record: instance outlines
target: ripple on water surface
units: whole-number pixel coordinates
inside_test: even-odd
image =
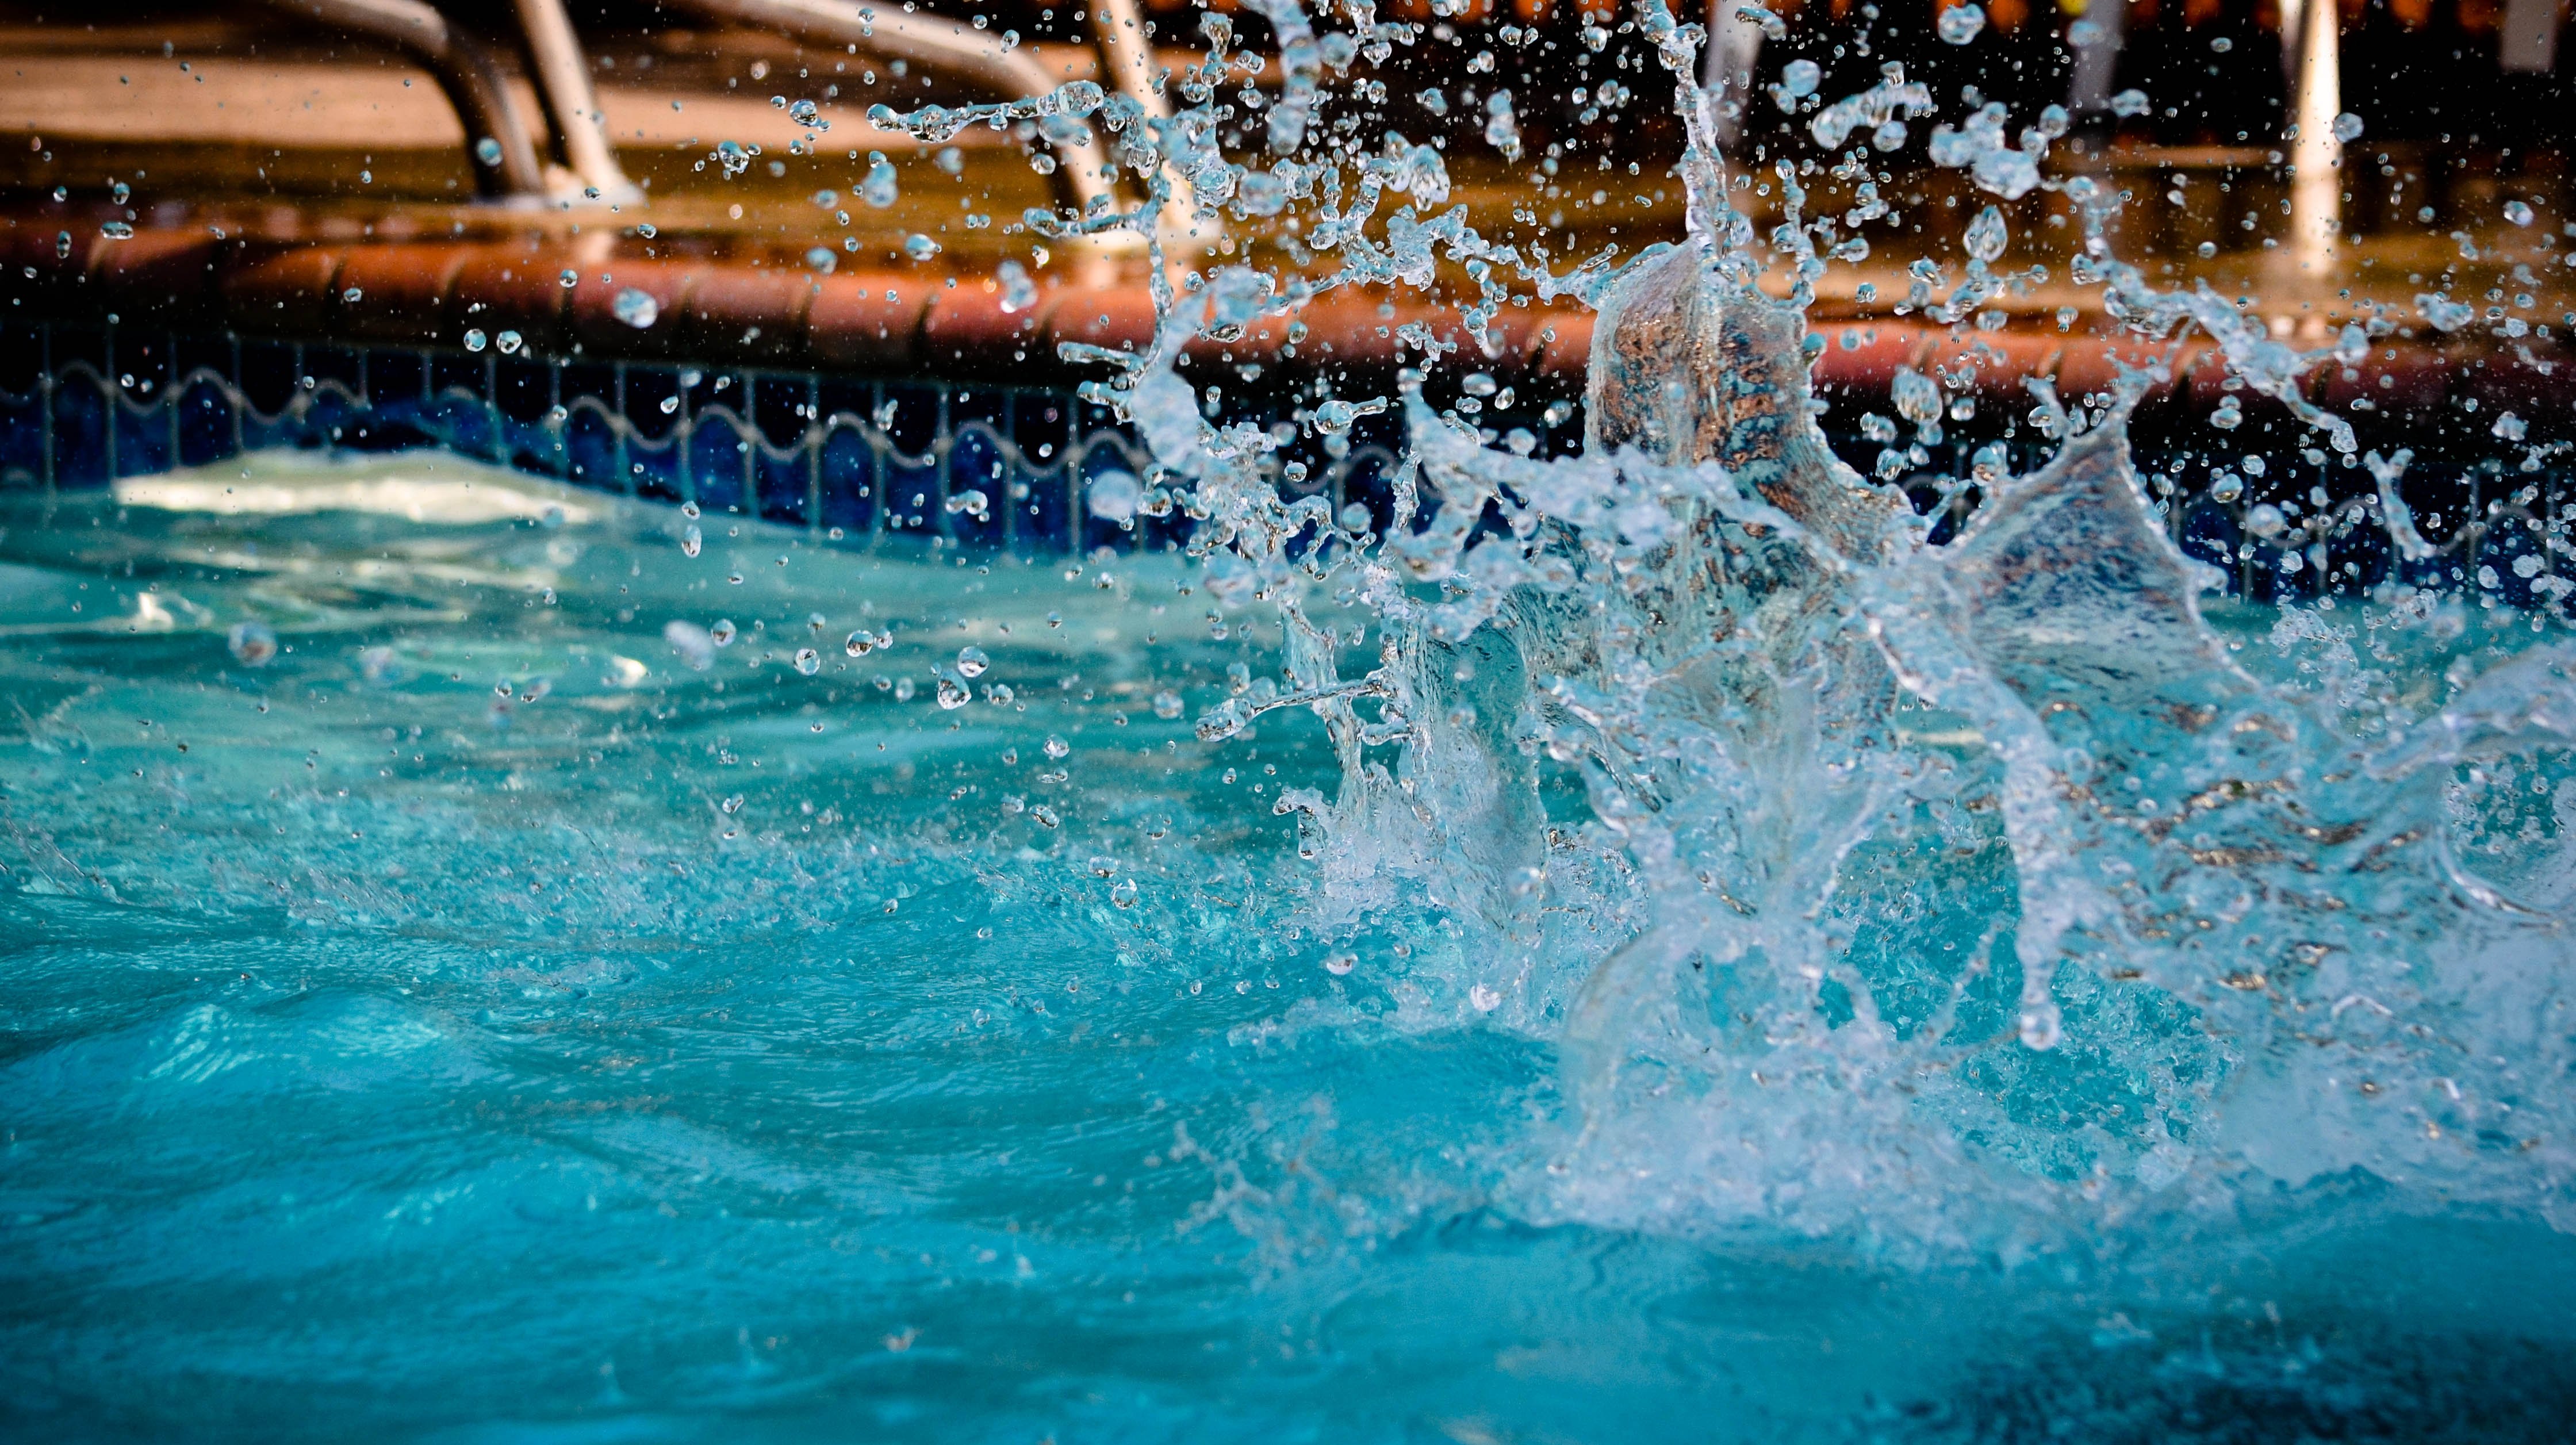
[[[1876,1113],[1868,1147],[1919,1151],[1948,1222],[1802,1226],[1792,1196],[1843,1159],[1780,1118],[1730,1117],[1672,1145],[1694,1170],[1760,1151],[1774,1216],[1718,1208],[1623,1155],[1624,1183],[1565,1166],[1582,1122],[1559,1092],[1555,1017],[1482,1003],[1471,934],[1417,880],[1351,930],[1327,930],[1280,791],[1336,786],[1334,754],[1302,712],[1205,744],[1157,695],[1203,710],[1276,666],[1277,629],[1244,612],[1218,640],[1197,575],[1164,558],[969,562],[910,544],[859,550],[734,517],[685,518],[428,455],[339,462],[272,458],[11,512],[0,535],[0,756],[0,1039],[0,1417],[15,1434],[344,1438],[364,1428],[439,1439],[1881,1439],[2544,1436],[2576,1406],[2564,1363],[2576,1252],[2505,1202],[2464,1211],[2365,1170],[2283,1182],[2218,1171],[2092,1213],[2012,1184],[2047,1164],[1977,1162],[1974,1119]],[[1546,945],[1584,968],[1606,947],[1576,918]],[[1550,816],[1580,825],[1580,788],[1555,781]],[[273,632],[273,656],[233,645],[244,622]]]

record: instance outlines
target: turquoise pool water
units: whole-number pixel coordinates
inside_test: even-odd
[[[0,568],[0,1431],[24,1439],[1439,1441],[2559,1438],[2576,1411],[2576,1255],[2556,1174],[2452,1174],[2411,1161],[2086,1176],[2054,1154],[1997,1140],[1954,1100],[1883,1098],[1834,1141],[1812,1099],[1771,1119],[1645,1100],[1591,1136],[1561,1081],[1562,996],[1484,997],[1487,933],[1417,880],[1344,917],[1275,800],[1340,776],[1320,725],[1293,709],[1211,744],[1191,721],[1278,658],[1277,621],[1211,600],[1202,575],[1170,557],[1031,562],[844,549],[762,524],[682,515],[419,455],[340,461],[277,457],[5,509]],[[2551,886],[2562,759],[2513,774],[2524,818],[2455,797],[2494,874]],[[2082,1142],[2080,1088],[2006,1062],[1979,1083],[2005,1117]],[[2390,669],[2506,656],[2542,634],[2474,608]],[[1980,887],[1975,843],[1879,861],[1891,898]],[[2560,955],[2547,952],[2508,1000],[2556,1056],[2570,1031]],[[1616,917],[1554,913],[1538,952],[1578,977],[1615,941]],[[2315,677],[2269,612],[2217,618],[2250,666]],[[1560,828],[1586,821],[1582,784],[1551,771],[1539,793]],[[2496,1157],[2559,1158],[2565,1141],[2504,1128]],[[1738,1157],[1759,1198],[1694,1191]],[[2537,1077],[2528,1110],[2553,1126],[2569,1081]],[[1638,1129],[1669,1130],[1671,1174],[1643,1165]],[[1899,927],[1938,947],[1937,907]]]

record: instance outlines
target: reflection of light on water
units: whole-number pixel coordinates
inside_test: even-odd
[[[114,482],[114,496],[119,505],[230,516],[267,517],[344,512],[396,517],[419,524],[476,525],[508,520],[570,524],[588,522],[595,514],[595,504],[507,483],[497,475],[478,481],[399,474],[346,478],[222,480],[201,476],[128,477]]]

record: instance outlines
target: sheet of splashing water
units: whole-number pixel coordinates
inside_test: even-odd
[[[11,517],[6,1198],[10,1420],[161,1432],[873,1436],[922,1439],[2343,1437],[2548,1436],[2569,1416],[2570,1195],[2566,791],[2576,700],[2558,623],[2416,594],[2281,611],[2206,603],[2128,474],[2118,394],[2040,419],[2065,445],[1947,546],[1825,451],[1804,403],[1798,307],[1830,236],[1774,234],[1796,286],[1778,303],[1709,154],[1710,103],[1685,82],[1693,244],[1570,278],[1406,209],[1367,233],[1378,198],[1446,194],[1436,151],[1345,152],[1360,200],[1321,182],[1320,75],[1370,57],[1384,31],[1315,33],[1277,0],[1288,78],[1258,175],[1221,157],[1208,116],[1155,130],[1078,86],[1027,112],[1095,114],[1173,204],[1271,213],[1327,195],[1305,237],[1358,278],[1430,285],[1434,246],[1491,284],[1580,294],[1600,308],[1584,458],[1526,461],[1407,390],[1313,407],[1317,432],[1391,406],[1410,426],[1392,542],[1270,485],[1270,433],[1210,426],[1173,364],[1188,336],[1290,307],[1313,281],[1223,267],[1171,295],[1156,342],[1095,389],[1151,441],[1206,555],[1030,567],[840,554],[755,525],[634,508],[428,459],[193,475]],[[2214,296],[2155,292],[2099,245],[2083,268],[2150,337],[2197,327],[2347,457],[2351,430],[2299,398],[2305,366]],[[2062,185],[2099,240],[2103,197],[2042,176],[1990,111],[1935,132],[1934,156],[2002,197]],[[1933,108],[1895,76],[1818,114],[1820,142]],[[1964,318],[2009,242],[1999,214],[1973,228]],[[1686,77],[1698,37],[1650,7],[1644,27]],[[883,117],[936,136],[986,111]]]

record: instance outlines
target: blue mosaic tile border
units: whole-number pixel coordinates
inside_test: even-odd
[[[1035,555],[1168,545],[1185,536],[1190,522],[1177,510],[1124,525],[1090,511],[1089,490],[1105,476],[1142,477],[1150,456],[1131,430],[1069,390],[676,364],[602,363],[403,346],[357,346],[49,325],[11,328],[0,347],[0,487],[77,491],[267,448],[388,450],[429,445],[588,488],[799,526],[842,543],[902,539]],[[1308,480],[1281,484],[1384,514],[1394,451],[1363,428],[1345,456],[1308,458]]]
[[[804,527],[826,540],[861,546],[896,541],[1035,555],[1175,546],[1191,526],[1179,510],[1122,524],[1092,514],[1087,498],[1105,475],[1143,476],[1148,455],[1130,430],[1068,389],[641,362],[613,363],[395,345],[350,345],[44,323],[0,326],[0,488],[76,491],[269,447],[383,450],[432,445],[584,487]],[[2495,455],[2420,458],[2402,488],[2418,518],[2440,517],[2434,556],[2404,560],[2374,524],[2301,548],[2301,565],[2284,571],[2290,550],[2252,528],[2255,492],[2222,502],[2209,494],[2214,436],[2141,418],[2136,437],[2141,473],[2169,487],[2168,530],[2183,551],[2226,572],[2230,593],[2263,600],[2366,590],[2390,579],[2510,605],[2569,611],[2576,595],[2576,474],[2561,463],[2526,472]],[[1281,485],[1365,506],[1385,525],[1397,418],[1362,417],[1346,456],[1324,456],[1303,442],[1280,457],[1305,463],[1306,478]],[[1977,493],[1961,487],[1977,438],[1960,436],[1903,484],[1921,510],[1949,505],[1936,540],[1965,522]],[[2340,508],[2369,486],[2359,469],[2317,468],[2314,476],[2276,477],[2266,496],[2324,486]],[[1579,410],[1546,429],[1543,453],[1571,451],[1582,432]],[[1879,444],[1836,432],[1835,447],[1858,466],[1875,458]],[[2038,466],[2045,454],[2026,437],[2012,446],[2015,467]]]

